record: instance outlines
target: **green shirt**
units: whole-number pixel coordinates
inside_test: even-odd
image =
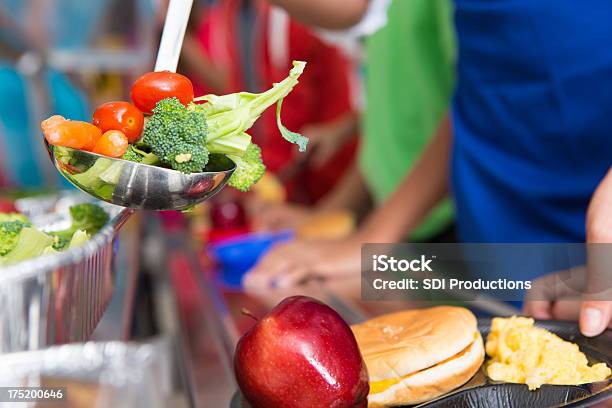
[[[449,105],[454,81],[454,38],[451,17],[451,6],[448,0],[396,0],[390,7],[388,24],[366,40],[366,95],[367,107],[364,120],[364,133],[360,157],[360,164],[369,187],[377,203],[384,201],[398,186],[420,155]],[[422,225],[411,234],[410,238],[414,240],[427,240],[450,224],[453,214],[450,202],[445,202],[436,208]]]

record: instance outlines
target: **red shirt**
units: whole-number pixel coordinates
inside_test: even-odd
[[[238,27],[241,0],[221,0],[218,4],[208,9],[199,27],[197,35],[205,51],[217,66],[229,74],[230,84],[227,93],[239,92],[247,88],[243,68],[252,68],[259,87],[256,92],[264,91],[287,76],[293,60],[302,60],[308,62],[299,84],[283,102],[282,121],[287,128],[300,132],[305,125],[327,122],[352,111],[350,84],[352,65],[338,49],[325,43],[306,27],[292,20],[280,9],[272,8],[265,2],[255,4],[254,45],[255,64],[241,61],[241,43]],[[307,165],[285,182],[294,200],[310,202],[314,201],[331,189],[354,158],[357,143],[351,141],[330,162],[317,170]],[[283,140],[276,124],[275,108],[269,108],[249,132],[262,149],[264,162],[269,170],[278,174],[289,173],[299,154],[295,146]],[[210,93],[205,84],[195,84],[197,96]]]

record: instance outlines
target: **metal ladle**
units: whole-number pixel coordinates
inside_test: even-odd
[[[235,169],[235,164],[228,158],[220,156],[211,161],[215,167],[207,167],[203,172],[187,174],[170,169],[112,158],[85,151],[62,147],[51,146],[44,140],[51,160],[58,171],[76,187],[98,199],[117,205],[136,209],[155,210],[185,210],[210,198],[225,186]],[[176,71],[193,0],[170,0],[159,50],[154,71]]]

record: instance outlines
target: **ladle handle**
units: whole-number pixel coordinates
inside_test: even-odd
[[[183,41],[192,7],[193,0],[170,0],[166,17],[162,36],[155,66],[155,71],[168,71],[175,72],[177,68]]]

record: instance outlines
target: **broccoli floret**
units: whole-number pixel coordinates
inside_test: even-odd
[[[266,169],[262,161],[261,150],[256,144],[250,144],[243,156],[227,155],[236,165],[236,169],[230,178],[228,184],[237,189],[244,192],[248,191],[250,187],[259,181],[264,174]]]
[[[149,147],[141,144],[142,145],[129,145],[127,151],[122,157],[122,159],[138,163],[153,165],[157,164],[159,162],[159,158],[153,153],[145,151]]]
[[[201,172],[207,164],[209,152],[206,146],[206,139],[208,133],[205,114],[199,110],[188,109],[176,98],[167,98],[158,102],[153,110],[153,114],[145,125],[142,141],[145,145],[149,146],[152,152],[165,164],[176,170],[187,173]]]
[[[59,250],[64,249],[70,242],[76,231],[80,230],[84,231],[91,236],[95,234],[107,224],[109,217],[105,210],[95,204],[85,203],[75,205],[70,208],[70,213],[72,221],[72,225],[68,229],[61,231],[55,231],[50,233],[53,237],[53,248]]]
[[[29,222],[24,222],[21,220],[16,220],[10,221],[8,216],[2,217],[8,220],[0,222],[0,256],[4,256],[13,250],[17,244],[21,231],[25,228],[30,226]]]
[[[72,228],[74,231],[83,230],[92,236],[100,230],[108,223],[109,219],[108,213],[98,205],[90,203],[76,204],[70,208],[70,213],[72,220]]]
[[[141,163],[144,157],[144,154],[140,154],[137,150],[137,148],[133,145],[129,145],[127,150],[125,154],[121,157],[121,159],[138,163]]]

